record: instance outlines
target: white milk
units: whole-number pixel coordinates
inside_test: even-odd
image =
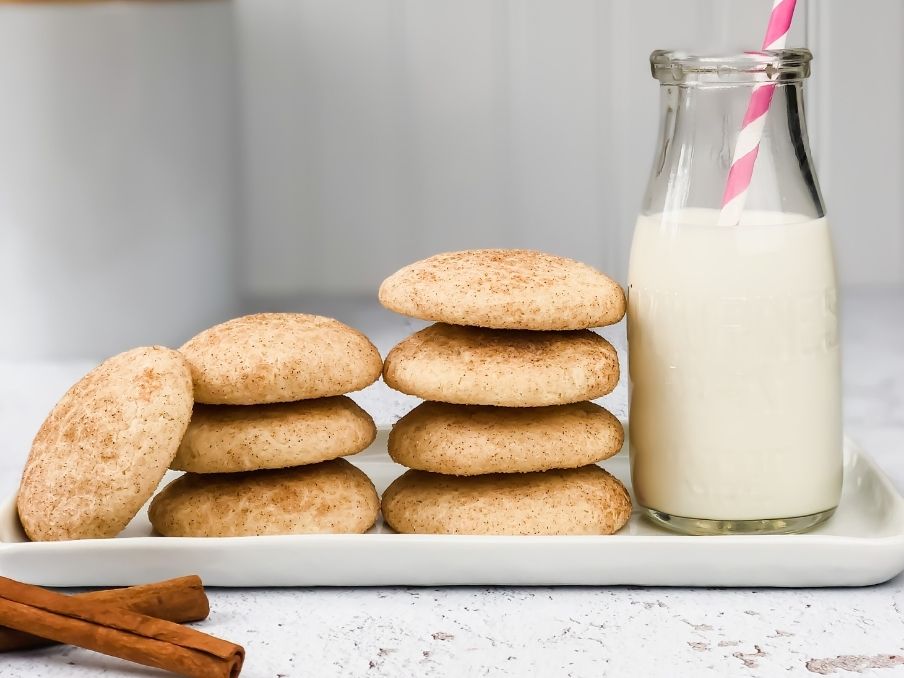
[[[718,210],[687,209],[665,215],[641,216],[637,222],[630,262],[628,328],[631,384],[630,433],[633,485],[640,505],[676,516],[720,520],[750,520],[804,516],[834,508],[839,501],[842,473],[840,358],[837,330],[837,299],[832,247],[827,222],[798,215],[763,212],[747,212],[740,227],[716,226]]]

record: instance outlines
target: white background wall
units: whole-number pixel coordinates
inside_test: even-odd
[[[234,312],[237,291],[233,251],[237,221],[236,95],[232,12],[225,2],[141,3],[0,4],[0,358],[104,356],[131,346],[154,343],[181,344],[189,330]]]
[[[245,200],[245,252],[243,278],[248,294],[265,296],[303,291],[371,294],[384,276],[404,263],[440,250],[485,246],[534,246],[586,260],[623,279],[632,229],[652,157],[658,116],[658,93],[646,59],[655,47],[758,48],[772,1],[678,0],[370,0],[237,0],[239,47],[244,98]],[[788,46],[811,46],[816,56],[808,101],[817,164],[836,237],[843,280],[849,284],[904,283],[904,88],[893,72],[903,60],[904,4],[897,0],[873,0],[867,6],[847,0],[800,0]]]
[[[529,246],[577,257],[624,279],[635,213],[645,185],[657,128],[658,92],[646,59],[653,48],[739,49],[759,46],[771,3],[767,0],[198,0],[182,2],[53,3],[0,4],[0,358],[102,356],[141,343],[178,344],[204,326],[238,312],[241,300],[335,296],[372,298],[381,279],[405,263],[441,250],[486,246]],[[836,237],[843,281],[848,284],[903,284],[904,267],[904,87],[897,72],[904,58],[904,4],[898,0],[800,0],[790,45],[809,45],[816,54],[808,101],[814,151]]]

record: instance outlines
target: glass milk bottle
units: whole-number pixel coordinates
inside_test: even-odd
[[[811,54],[803,48],[725,57],[704,57],[681,52],[655,51],[651,56],[652,73],[661,85],[661,122],[658,146],[642,210],[635,228],[629,271],[630,448],[633,483],[637,501],[654,521],[678,531],[697,534],[804,532],[830,517],[839,502],[842,478],[841,400],[836,281],[831,238],[809,150],[803,104],[802,82],[809,74]],[[747,192],[720,215],[729,170],[755,86],[775,87],[767,114],[753,125],[764,124]],[[757,129],[740,140],[738,159],[756,148]]]

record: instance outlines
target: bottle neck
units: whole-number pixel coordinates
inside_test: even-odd
[[[689,208],[721,209],[725,186],[742,123],[755,83],[724,85],[687,85],[665,84],[661,86],[661,109],[659,143],[642,209],[646,215]],[[805,120],[802,81],[794,80],[776,83],[770,107],[766,115],[745,203],[746,221],[756,212],[781,212],[811,219],[824,216],[825,211],[811,157]]]

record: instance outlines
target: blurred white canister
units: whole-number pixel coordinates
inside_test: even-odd
[[[231,314],[235,303],[234,231],[236,227],[235,77],[231,3],[215,1],[27,4],[0,4],[0,347],[0,359],[49,359],[104,356],[137,345],[156,343],[176,345],[201,328]]]

